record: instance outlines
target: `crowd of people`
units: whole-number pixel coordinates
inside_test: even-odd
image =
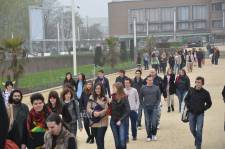
[[[45,99],[41,93],[35,93],[31,95],[30,100],[32,106],[29,111],[28,106],[22,102],[23,95],[21,91],[13,88],[14,84],[12,81],[8,81],[4,84],[5,88],[1,95],[0,104],[1,114],[0,118],[1,124],[0,130],[1,134],[0,148],[4,148],[4,146],[8,145],[23,149],[37,149],[41,148],[50,149],[77,149],[77,129],[82,132],[84,127],[87,136],[86,143],[96,143],[97,149],[105,149],[104,139],[108,127],[110,127],[113,135],[116,149],[126,149],[130,140],[129,130],[131,130],[132,141],[138,140],[138,129],[142,129],[142,112],[144,111],[144,122],[146,130],[146,141],[157,141],[157,132],[160,126],[160,121],[162,105],[161,96],[167,103],[168,113],[173,112],[177,109],[174,104],[174,95],[178,97],[179,104],[178,111],[182,113],[185,106],[188,108],[190,129],[195,139],[195,143],[196,149],[201,149],[202,139],[202,132],[204,116],[204,111],[210,108],[212,104],[209,92],[203,88],[204,82],[204,77],[197,77],[195,81],[195,87],[190,87],[190,80],[184,68],[186,65],[188,72],[191,72],[195,63],[201,68],[204,61],[204,55],[201,49],[192,51],[178,51],[168,56],[164,51],[161,55],[155,50],[149,58],[148,52],[143,55],[144,63],[144,68],[149,70],[149,75],[143,79],[142,74],[142,70],[138,69],[135,71],[134,78],[127,77],[124,70],[120,70],[111,91],[109,81],[105,75],[103,70],[98,70],[98,77],[94,80],[86,80],[85,74],[79,73],[75,82],[70,72],[66,73],[61,94],[55,91],[50,91],[48,97],[46,104]],[[158,75],[159,71],[163,73],[164,77],[162,78]],[[149,69],[149,62],[151,58],[152,68]],[[223,93],[225,99],[225,91]]]

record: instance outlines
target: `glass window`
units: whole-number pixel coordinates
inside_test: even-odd
[[[160,26],[157,24],[150,24],[149,27],[149,31],[154,32],[159,31],[160,30]]]
[[[156,9],[146,9],[146,17],[149,22],[160,22],[160,9],[158,8]]]
[[[136,29],[137,33],[141,33],[146,32],[146,28],[145,25],[141,24],[136,26],[137,28]]]
[[[178,30],[188,30],[189,28],[189,23],[178,23]]]
[[[174,19],[174,8],[170,7],[172,8],[162,8],[161,11],[162,18],[162,22],[173,21]]]
[[[196,20],[207,20],[208,18],[208,7],[204,5],[195,5],[197,6],[193,6],[193,19]]]
[[[129,22],[133,22],[133,18],[136,18],[137,23],[141,23],[146,22],[145,15],[145,9],[132,9],[130,10],[129,11]]]
[[[215,28],[222,28],[223,26],[223,21],[221,20],[213,20],[212,23],[212,27]]]
[[[178,16],[178,20],[181,21],[188,21],[189,19],[189,7],[178,7],[177,12],[178,10],[177,14]]]
[[[193,27],[196,31],[196,29],[206,29],[206,22],[195,22],[193,23]]]
[[[222,2],[217,2],[219,3],[213,3],[212,6],[212,10],[215,11],[222,11]]]
[[[173,29],[173,24],[172,23],[170,24],[162,24],[162,30],[165,31],[172,31]]]

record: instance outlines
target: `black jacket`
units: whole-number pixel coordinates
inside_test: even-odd
[[[120,120],[120,121],[124,121],[125,119],[126,118],[127,118],[130,112],[130,107],[129,102],[126,96],[125,98],[124,98],[119,101],[116,100],[116,96],[114,93],[112,96],[112,100],[111,104],[112,110],[111,119],[116,122]]]
[[[105,95],[107,95],[108,93],[109,97],[110,98],[111,98],[111,94],[110,89],[109,81],[106,77],[102,77],[104,78],[102,79],[98,77],[97,77],[95,81],[95,84],[100,82],[101,83],[102,83],[104,90]]]
[[[189,111],[190,112],[197,115],[200,114],[204,113],[204,111],[205,111],[211,107],[212,103],[210,95],[208,91],[203,88],[199,90],[197,90],[194,88],[190,88],[187,95],[185,99],[185,102]]]
[[[91,94],[87,94],[84,90],[81,95],[80,102],[80,111],[86,111],[88,101]]]
[[[173,67],[175,64],[175,60],[174,56],[170,56],[169,59],[169,65]],[[172,69],[173,69],[173,68],[172,67]]]
[[[222,92],[223,99],[225,103],[225,85]]]
[[[190,81],[189,77],[185,75],[186,76],[177,76],[175,83],[176,87],[176,89],[183,91],[188,91],[188,90],[190,87]]]
[[[170,76],[169,85],[169,93],[170,95],[175,94],[176,89],[175,86],[175,74],[171,74]],[[166,90],[167,89],[168,81],[167,75],[165,75],[163,81],[164,90]],[[166,94],[165,98],[168,96],[166,91],[165,96]]]
[[[138,81],[137,79],[136,76],[133,80],[133,86],[136,90],[137,88],[137,90],[140,95],[140,90],[142,87],[144,82],[142,78],[141,77]]]

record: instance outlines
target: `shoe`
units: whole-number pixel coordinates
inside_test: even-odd
[[[146,141],[149,142],[153,140],[151,138],[147,138]]]
[[[126,142],[129,143],[129,137]]]
[[[168,107],[168,111],[166,112],[171,112],[170,107]]]
[[[174,106],[172,104],[171,108],[173,112],[174,110]]]
[[[154,135],[153,134],[152,139],[153,141],[157,141],[157,137]]]
[[[91,141],[92,137],[93,136],[89,136],[86,141],[86,143],[89,143]]]
[[[160,124],[158,124],[157,129],[160,129]]]
[[[133,137],[133,141],[136,141],[137,139],[137,137]]]
[[[89,140],[89,144],[94,144],[94,136],[92,136],[90,142]]]
[[[141,130],[143,128],[140,126],[138,126],[138,130]]]

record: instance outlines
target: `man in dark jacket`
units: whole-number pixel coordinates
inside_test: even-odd
[[[119,72],[119,76],[117,77],[115,82],[119,82],[123,84],[124,88],[125,87],[124,83],[125,79],[129,78],[126,76],[125,75],[125,71],[123,70],[119,70],[118,74]]]
[[[102,83],[104,90],[105,95],[108,95],[109,98],[111,98],[111,94],[110,90],[109,81],[104,75],[104,71],[103,70],[99,70],[98,72],[98,76],[95,81],[95,84],[100,83],[98,82]]]
[[[195,143],[196,149],[201,149],[202,139],[202,132],[204,120],[204,112],[211,107],[212,103],[210,95],[208,91],[203,88],[204,82],[204,78],[202,77],[197,77],[195,81],[195,87],[190,89],[185,99],[185,101],[187,108],[189,112],[189,124],[191,132],[195,139]]]
[[[202,66],[202,62],[204,57],[204,53],[203,53],[202,49],[199,49],[199,51],[197,51],[197,56],[196,54],[198,63],[198,68],[201,68]]]
[[[140,91],[143,85],[143,82],[144,84],[142,77],[141,79],[142,71],[140,70],[136,70],[135,74],[135,78],[133,80],[133,86],[136,90],[137,89],[139,95],[140,95]],[[138,111],[138,116],[137,125],[139,128],[140,130],[141,126],[142,112],[143,107],[142,103],[140,103]]]

